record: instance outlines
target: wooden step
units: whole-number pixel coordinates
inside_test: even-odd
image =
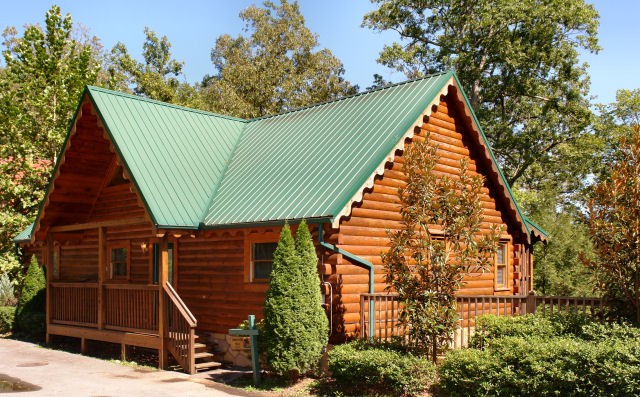
[[[221,363],[213,361],[210,361],[206,362],[196,363],[195,366],[196,370],[198,370],[209,369],[218,367],[222,365]]]
[[[207,345],[203,343],[194,343],[194,347],[196,350],[204,348],[207,348]]]
[[[214,356],[212,353],[204,352],[197,352],[199,353],[195,353],[194,357],[196,360],[199,359],[206,358],[210,358]]]

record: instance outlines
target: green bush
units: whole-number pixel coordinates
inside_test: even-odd
[[[475,334],[470,338],[469,347],[474,348],[482,348],[492,343],[492,341],[506,337],[516,336],[523,337],[535,336],[541,338],[548,338],[556,336],[571,335],[578,337],[583,337],[586,326],[598,324],[594,318],[589,315],[573,311],[569,311],[543,316],[539,314],[508,317],[504,316],[487,315],[479,317],[476,322]]]
[[[278,246],[274,254],[272,271],[264,305],[264,330],[262,337],[269,366],[276,374],[295,377],[317,368],[328,340],[328,319],[321,305],[320,282],[317,270],[318,261],[306,222],[303,221],[299,226],[294,242],[289,226],[285,224],[282,230]]]
[[[38,265],[36,257],[33,256],[22,286],[20,298],[16,308],[15,317],[14,330],[19,333],[34,337],[43,337],[45,330],[45,298],[46,300],[45,287],[46,283],[43,269]]]
[[[338,385],[354,392],[360,395],[367,390],[386,391],[394,395],[416,395],[425,392],[435,379],[435,365],[426,358],[415,356],[405,351],[399,351],[391,345],[379,344],[370,344],[359,341],[336,346],[329,352],[329,368]]]
[[[15,307],[11,306],[0,306],[0,334],[6,333],[12,330],[13,328],[15,313]]]
[[[490,396],[517,395],[530,396],[619,396],[640,395],[640,329],[623,324],[602,324],[587,315],[576,313],[562,313],[545,317],[538,315],[515,317],[504,317],[486,316],[478,319],[476,333],[470,342],[471,348],[450,352],[438,368],[441,389],[445,395],[452,396],[483,395]]]
[[[613,339],[596,343],[582,340],[568,336],[563,337],[541,338],[506,337],[492,341],[491,347],[485,350],[467,349],[449,352],[438,369],[441,389],[446,396],[465,396],[474,395],[497,396],[511,395],[534,396],[621,396],[640,395],[640,342],[636,340]]]

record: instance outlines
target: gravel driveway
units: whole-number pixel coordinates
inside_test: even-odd
[[[205,379],[203,374],[191,376],[182,373],[129,367],[90,357],[44,348],[34,344],[8,339],[0,339],[0,393],[2,393],[2,385],[17,381],[25,382],[34,386],[35,391],[24,391],[14,394],[18,396],[40,395],[53,396],[151,396],[155,397],[170,396],[205,396],[209,397],[226,396],[247,396],[251,395]]]

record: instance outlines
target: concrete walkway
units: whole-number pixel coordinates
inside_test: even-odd
[[[227,396],[248,396],[252,395],[206,379],[202,374],[191,376],[182,373],[166,371],[157,371],[130,367],[82,355],[44,348],[34,344],[8,339],[0,339],[0,386],[18,380],[32,385],[38,390],[18,392],[19,396],[39,395],[44,396],[151,396],[155,397],[196,396],[216,397]]]

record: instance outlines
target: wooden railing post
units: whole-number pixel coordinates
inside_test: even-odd
[[[526,314],[535,314],[537,309],[537,301],[535,291],[531,290],[527,296],[526,307]]]
[[[105,243],[105,232],[104,227],[98,227],[98,274],[97,307],[97,326],[100,331],[104,328],[104,315],[105,311],[104,302],[104,295],[103,284],[107,266],[106,262]]]
[[[160,291],[158,299],[159,299],[159,303],[158,307],[159,313],[158,317],[159,321],[158,323],[159,329],[158,329],[160,341],[159,356],[159,367],[163,369],[167,368],[168,364],[168,358],[166,344],[167,331],[168,327],[167,305],[165,301],[165,294]],[[159,282],[160,286],[166,285],[168,278],[168,247],[166,238],[163,238],[161,245],[161,265],[159,271]]]
[[[52,265],[53,257],[53,244],[52,237],[50,233],[48,233],[47,236],[46,255],[44,255],[44,264],[46,272],[45,307],[45,325],[46,329],[45,338],[45,343],[48,344],[50,343],[50,339],[49,326],[51,323],[51,301],[52,297],[51,290],[52,286],[51,283],[52,279],[53,263]]]

